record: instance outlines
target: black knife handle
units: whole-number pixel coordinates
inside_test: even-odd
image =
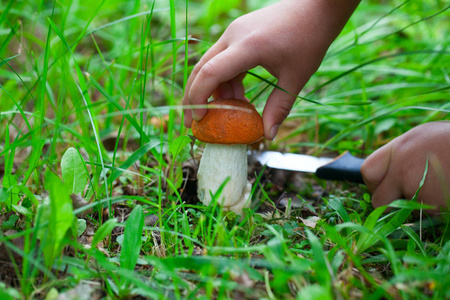
[[[350,154],[350,152],[346,151],[335,159],[329,163],[317,169],[316,174],[319,178],[329,180],[335,180],[348,181],[356,183],[364,183],[363,178],[361,172],[361,166],[365,159],[358,158]]]

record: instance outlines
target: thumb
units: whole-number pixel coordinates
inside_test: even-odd
[[[386,205],[402,197],[402,192],[400,187],[399,178],[391,171],[393,142],[391,142],[380,148],[370,155],[364,162],[361,167],[361,171],[365,183],[370,191],[372,191],[372,203],[374,207]]]
[[[400,199],[403,197],[402,193],[396,180],[390,176],[386,176],[384,180],[376,187],[372,194],[371,198],[373,207],[376,208],[385,205],[387,205],[395,200]]]
[[[388,173],[389,167],[391,163],[392,149],[393,142],[391,142],[373,152],[370,156],[366,158],[361,167],[361,171],[364,181],[366,185],[370,191],[374,191],[384,180]]]
[[[296,95],[300,92],[300,87],[289,82],[284,82],[280,80],[278,86],[283,88],[283,90],[275,87],[268,99],[264,108],[262,116],[264,127],[264,136],[269,140],[273,140],[277,133],[279,127],[289,114],[296,99]]]

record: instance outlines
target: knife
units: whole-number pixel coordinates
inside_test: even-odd
[[[361,166],[365,159],[354,157],[348,150],[336,158],[316,157],[302,154],[286,153],[282,153],[274,151],[265,151],[255,155],[257,160],[263,165],[266,165],[271,168],[295,171],[315,173],[320,179],[333,180],[348,181],[356,183],[364,183],[361,171]]]

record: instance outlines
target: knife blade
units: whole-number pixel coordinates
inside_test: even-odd
[[[282,153],[274,151],[263,151],[256,155],[256,159],[263,165],[266,165],[271,168],[295,171],[314,173],[321,179],[347,181],[358,183],[364,183],[361,171],[361,166],[364,161],[364,159],[353,156],[350,152],[346,151],[336,158],[318,157],[302,154],[286,153]]]

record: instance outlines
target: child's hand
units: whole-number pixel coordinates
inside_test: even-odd
[[[426,161],[428,157],[428,171],[425,182],[419,194],[418,201],[429,205],[448,207],[450,199],[450,122],[446,121],[427,123],[416,127],[396,138],[376,151],[366,159],[361,168],[364,180],[370,190],[373,191],[372,202],[375,207],[386,205],[397,199],[411,199],[417,191],[425,170]]]
[[[338,34],[359,2],[359,0],[284,0],[273,5],[250,13],[239,18],[232,22],[218,41],[208,50],[195,67],[187,83],[183,100],[183,105],[199,105],[206,104],[208,98],[212,95],[215,99],[226,98],[245,99],[245,91],[242,81],[247,71],[259,65],[263,67],[278,79],[278,85],[290,93],[286,93],[278,89],[274,89],[268,99],[263,112],[264,133],[267,139],[273,139],[277,132],[278,127],[289,114],[296,96],[319,66],[328,47]],[[185,109],[185,125],[190,128],[192,119],[200,120],[204,115],[207,109],[199,109],[193,110]]]

